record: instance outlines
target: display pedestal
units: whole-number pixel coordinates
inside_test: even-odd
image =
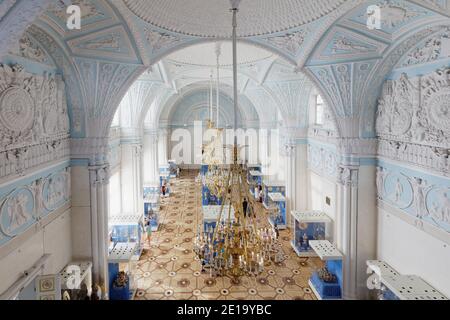
[[[296,211],[291,212],[293,224],[293,240],[291,241],[291,245],[298,256],[305,257],[310,257],[316,255],[310,244],[310,240],[331,240],[330,230],[332,230],[331,225],[332,221],[324,212],[318,211],[308,211],[304,212]]]
[[[108,261],[109,283],[109,294],[110,300],[132,300],[134,297],[137,290],[135,275],[136,261],[132,259],[133,255],[136,250],[136,243],[118,243],[109,251]],[[118,275],[121,271],[125,272],[128,278],[126,285],[118,287],[114,285]]]
[[[341,299],[343,290],[342,283],[343,276],[342,269],[342,254],[327,240],[311,240],[310,245],[316,254],[324,263],[325,267],[329,273],[335,276],[335,281],[328,282],[321,278],[318,272],[314,272],[308,282],[313,292],[319,300],[337,300]]]
[[[369,260],[367,263],[369,276],[368,283],[370,287],[379,291],[379,298],[383,300],[448,300],[448,298],[423,280],[423,279],[415,275],[401,275],[384,261],[376,260]]]

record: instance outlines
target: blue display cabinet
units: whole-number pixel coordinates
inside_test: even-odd
[[[133,259],[139,260],[141,254],[143,249],[144,238],[145,232],[144,233],[143,215],[119,215],[110,217],[108,222],[109,226],[110,239],[113,246],[119,243],[136,243],[136,250],[133,255]]]
[[[305,211],[307,212],[291,211],[293,227],[292,225],[293,235],[293,240],[290,242],[297,255],[305,257],[316,256],[309,243],[312,240],[331,240],[331,235],[330,233],[332,229],[331,225],[332,221],[324,212],[320,211]]]
[[[270,204],[269,205],[271,212],[268,218],[269,223],[274,227],[276,225],[278,229],[287,229],[286,220],[286,200],[284,196],[280,193],[269,193]]]
[[[219,218],[220,211],[222,206],[220,205],[208,205],[202,207],[203,213],[203,224],[204,232],[208,232],[211,228],[214,229]],[[221,222],[229,222],[228,219],[229,211],[230,213],[230,218],[233,223],[234,219],[234,208],[229,205],[224,205],[221,217]]]
[[[270,200],[269,195],[269,193],[281,193],[284,197],[285,195],[285,187],[284,183],[280,182],[264,182],[264,180],[262,185],[263,191],[263,206],[267,209],[269,209]]]
[[[311,240],[310,245],[315,254],[323,261],[323,265],[321,269],[314,272],[309,280],[309,285],[316,296],[320,300],[328,300],[341,299],[343,291],[343,279],[342,260],[343,256],[342,253],[337,250],[334,245],[327,240]]]
[[[385,262],[378,260],[370,260],[366,262],[368,267],[367,271],[369,276],[367,282],[369,289],[377,291],[377,298],[380,300],[430,300],[434,301],[441,300],[448,300],[448,298],[443,294],[430,285],[417,275],[402,275]]]
[[[109,249],[108,260],[109,291],[109,300],[132,300],[134,297],[137,290],[135,277],[137,266],[137,261],[133,259],[133,254],[136,250],[136,243],[117,243]],[[120,272],[125,272],[127,282],[119,284],[117,280]]]

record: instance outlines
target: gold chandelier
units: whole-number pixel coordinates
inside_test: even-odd
[[[211,274],[218,276],[229,275],[233,277],[239,277],[245,275],[255,276],[261,273],[265,266],[269,265],[276,252],[276,235],[274,229],[258,228],[256,217],[256,206],[254,198],[250,195],[243,166],[238,162],[238,152],[237,137],[235,136],[232,151],[232,163],[228,166],[216,162],[212,154],[219,147],[214,143],[220,143],[221,139],[216,139],[204,148],[205,158],[208,162],[208,171],[204,177],[204,182],[212,194],[221,200],[220,210],[214,227],[205,228],[199,226],[196,238],[194,242],[194,249],[203,266],[209,269]],[[231,1],[233,17],[233,71],[234,93],[234,129],[237,129],[237,53],[236,46],[237,42],[236,31],[237,26],[236,19],[238,8],[236,1]],[[247,199],[247,207],[244,213],[243,197]]]

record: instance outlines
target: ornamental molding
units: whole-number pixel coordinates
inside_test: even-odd
[[[20,0],[15,1],[8,0],[1,2],[0,9],[0,58],[6,54],[15,47],[22,36],[27,27],[31,25],[35,20],[38,17],[44,12],[47,7],[51,4],[52,0],[32,0],[34,1]]]
[[[308,168],[312,171],[319,175],[324,176],[328,178],[333,181],[335,181],[337,177],[338,171],[338,156],[335,151],[318,145],[312,144],[308,144]]]
[[[394,160],[402,163],[406,163],[426,170],[442,176],[450,177],[450,149],[446,148],[425,145],[414,143],[388,140],[384,139],[379,139],[378,146],[378,156],[382,158]]]
[[[442,48],[448,48],[450,44],[450,27],[445,27],[444,30],[439,32],[431,37],[424,42],[426,43],[421,43],[420,47],[414,49],[406,55],[406,57],[396,66],[397,68],[413,66],[414,65],[432,62],[437,60],[441,58],[446,58],[450,55],[447,52],[445,56],[443,56]]]
[[[93,165],[106,163],[109,151],[109,137],[88,137],[90,138],[71,139],[70,142],[71,158],[76,159],[88,159],[91,165]]]
[[[361,97],[360,105],[365,105],[366,107],[361,115],[360,129],[361,135],[372,135],[376,132],[375,125],[375,120],[377,109],[377,102],[379,98],[379,91],[372,88],[378,88],[382,86],[385,81],[387,75],[391,73],[395,65],[401,60],[405,53],[416,46],[420,41],[442,29],[442,26],[438,26],[428,27],[415,33],[390,51],[386,57],[376,67],[372,68],[363,86],[360,87],[359,91],[365,93],[365,95]]]
[[[342,156],[352,155],[355,156],[362,156],[366,157],[369,156],[375,157],[377,153],[377,139],[347,138],[337,138],[337,147],[338,153]]]
[[[426,75],[419,77],[409,78],[406,74],[402,74],[399,79],[386,81],[383,88],[381,99],[379,100],[376,123],[376,131],[378,136],[382,139],[401,142],[407,142],[443,148],[450,148],[450,68],[443,68]]]
[[[69,151],[68,141],[69,133],[69,121],[64,83],[60,77],[48,74],[41,76],[27,73],[21,65],[0,65],[0,178],[10,177],[14,175],[24,175],[27,170],[40,166],[47,162],[52,162],[67,158]]]

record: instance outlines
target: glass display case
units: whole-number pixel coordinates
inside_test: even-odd
[[[137,282],[135,277],[137,268],[137,261],[133,259],[134,252],[136,251],[137,243],[133,242],[128,242],[124,243],[117,243],[109,249],[108,262],[109,284],[109,300],[132,300],[134,297],[137,290]]]
[[[277,182],[275,181],[271,182],[267,181],[263,181],[262,187],[263,193],[263,206],[267,209],[269,209],[270,198],[269,197],[269,193],[281,193],[284,197],[285,195],[285,184],[282,182]]]
[[[159,186],[148,188],[144,187],[144,214],[145,218],[149,220],[150,226],[152,231],[157,231],[159,226],[160,199],[159,190]]]
[[[136,243],[136,250],[133,255],[133,259],[139,260],[143,247],[145,234],[144,229],[143,215],[136,214],[138,215],[123,215],[113,216],[109,218],[109,224],[110,240],[113,246],[119,243]]]
[[[308,211],[304,212],[296,211],[291,211],[292,219],[293,240],[290,242],[297,255],[305,257],[312,256],[316,256],[309,243],[312,240],[330,240],[332,235],[330,233],[332,229],[331,225],[332,221],[324,212],[318,211]]]
[[[320,300],[331,300],[342,299],[343,286],[342,253],[337,250],[334,245],[327,240],[311,240],[309,244],[312,249],[315,253],[322,261],[322,267],[313,272],[313,273],[309,280],[309,284],[316,297]]]
[[[434,288],[417,275],[402,275],[400,274],[384,261],[376,260],[370,260],[366,262],[368,267],[367,272],[369,275],[367,282],[369,289],[375,290],[377,299],[382,300],[449,300],[446,296]]]
[[[286,200],[284,196],[280,193],[269,193],[269,213],[268,220],[272,227],[278,226],[276,227],[281,230],[287,228],[286,221]]]

